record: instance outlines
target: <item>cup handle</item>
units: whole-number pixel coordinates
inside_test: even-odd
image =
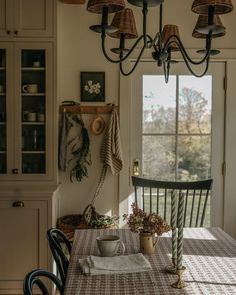
[[[28,90],[28,85],[23,85],[22,87],[22,91],[25,92],[29,91]]]
[[[117,253],[119,255],[123,255],[125,251],[125,246],[123,242],[121,241],[120,240],[117,248]],[[121,248],[121,252],[118,252],[119,250],[119,248]]]
[[[159,237],[160,236],[153,236],[153,241],[154,239],[153,246],[155,246],[158,241]]]

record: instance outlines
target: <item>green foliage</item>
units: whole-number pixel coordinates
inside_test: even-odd
[[[146,109],[143,114],[143,174],[147,177],[166,180],[175,180],[175,174],[177,170],[177,179],[183,181],[188,180],[207,179],[210,175],[210,149],[211,115],[207,107],[207,101],[201,93],[193,89],[186,88],[182,88],[179,94],[178,113],[178,136],[177,140],[178,148],[176,156],[176,139],[175,135],[176,121],[176,107],[166,107],[162,106],[155,108]]]
[[[93,216],[90,221],[89,226],[92,228],[104,228],[113,227],[111,226],[117,227],[118,218],[114,216],[98,215],[97,216]]]
[[[81,118],[75,115],[71,118],[75,121],[74,122],[81,126],[81,130],[79,134],[68,143],[73,143],[71,150],[73,157],[70,161],[75,160],[75,164],[70,173],[70,179],[73,183],[73,179],[77,179],[75,180],[80,181],[85,177],[88,177],[88,173],[87,166],[91,165],[90,144],[90,140],[88,132],[84,125],[84,124]],[[80,143],[82,144],[78,146],[79,142]]]

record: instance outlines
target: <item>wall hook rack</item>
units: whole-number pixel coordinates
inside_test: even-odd
[[[73,105],[61,105],[60,108],[60,112],[74,113],[77,114],[107,114],[111,113],[113,109],[116,109],[118,112],[118,106],[112,105],[112,104],[101,106],[92,105],[94,106],[83,105],[75,104]]]

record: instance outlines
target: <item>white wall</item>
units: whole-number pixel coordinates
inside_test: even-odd
[[[86,11],[86,5],[69,5],[58,2],[58,96],[59,102],[66,100],[74,100],[79,101],[80,71],[106,71],[106,103],[112,102],[119,105],[119,75],[118,66],[107,62],[102,54],[100,44],[100,35],[89,30],[89,26],[100,23],[100,15],[93,14]],[[101,164],[99,158],[99,151],[102,140],[102,136],[95,136],[90,133],[91,139],[92,166],[89,169],[89,178],[80,182],[70,183],[68,175],[61,174],[60,177],[61,186],[60,191],[60,215],[75,213],[81,213],[92,198],[101,169]],[[188,0],[166,0],[164,7],[164,23],[173,23],[178,24],[182,40],[186,47],[190,49],[195,49],[200,48],[205,45],[203,40],[195,39],[190,36],[198,16],[190,11],[191,7],[192,1]],[[101,213],[105,213],[109,212],[117,214],[119,209],[118,177],[114,177],[109,173],[99,199],[95,204],[97,210]],[[231,49],[236,49],[236,9],[230,14],[222,16],[222,20],[227,29],[227,34],[223,38],[219,38],[213,41],[213,47],[217,48],[228,49],[224,52],[231,52]],[[148,24],[148,33],[153,36],[158,28],[159,21],[157,16],[158,12],[158,8],[152,8],[149,13]],[[141,12],[139,8],[132,7],[135,12],[137,28],[141,33]],[[117,40],[108,38],[109,47],[117,47]],[[89,125],[93,116],[89,115],[84,115],[87,127]],[[125,147],[129,142],[122,142]],[[231,104],[231,110],[235,105],[236,103]],[[236,209],[236,205],[234,202],[234,213]],[[223,54],[222,59],[227,56]],[[228,55],[232,58],[232,53]],[[233,120],[228,120],[231,124]],[[227,209],[231,206],[227,204]]]
[[[118,104],[118,82],[119,72],[117,66],[113,67],[109,63],[105,62],[99,46],[100,36],[89,30],[89,26],[95,23],[99,22],[99,16],[86,12],[85,5],[69,5],[58,2],[58,101],[71,100],[80,101],[80,71],[105,71],[106,77],[106,103],[113,103]],[[60,197],[60,215],[75,213],[81,213],[90,202],[96,189],[102,166],[99,156],[99,151],[103,135],[96,136],[90,133],[91,145],[92,164],[88,170],[89,178],[85,178],[80,182],[71,183],[69,179],[69,174],[60,173],[60,178],[61,186],[59,191]],[[118,206],[118,177],[114,177],[109,173],[106,180],[98,200],[95,204],[97,211],[101,213],[109,213],[116,214]],[[91,120],[96,116],[90,115],[82,115],[88,128],[91,122]],[[107,114],[103,118],[108,119]]]

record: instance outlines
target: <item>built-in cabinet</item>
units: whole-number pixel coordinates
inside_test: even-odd
[[[0,44],[0,150],[0,180],[50,180],[53,176],[53,168],[51,162],[54,149],[53,142],[54,133],[52,128],[46,128],[52,124],[52,115],[54,111],[53,96],[53,67],[52,44],[48,43],[28,43]]]
[[[0,231],[1,235],[0,250],[0,294],[23,294],[23,279],[28,272],[36,268],[43,268],[52,271],[52,259],[46,236],[47,229],[55,225],[57,214],[57,203],[54,196],[57,185],[57,115],[56,92],[56,48],[56,39],[54,33],[55,28],[56,0],[0,0],[0,188]]]
[[[29,37],[33,38],[38,37],[53,37],[54,12],[55,13],[53,0],[0,0],[0,37],[14,38]]]

